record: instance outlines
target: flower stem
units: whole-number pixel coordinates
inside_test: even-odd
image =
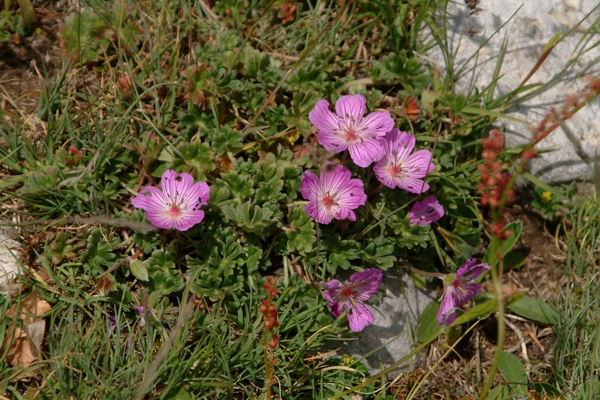
[[[371,197],[373,195],[377,193],[383,188],[383,184],[379,184],[378,186],[373,189],[368,193],[367,192],[367,197]]]
[[[345,167],[346,162],[348,158],[348,150],[345,150],[343,154],[341,164]]]
[[[498,299],[497,338],[496,349],[489,373],[481,393],[478,399],[486,399],[497,371],[501,355],[502,355],[505,336],[504,313],[505,315],[504,304],[504,297],[502,292],[501,281],[503,266],[503,260],[499,259],[496,263],[492,264],[492,269],[491,274],[494,287]],[[492,256],[492,261],[497,258],[497,253],[500,249],[500,240],[493,236],[489,254]]]

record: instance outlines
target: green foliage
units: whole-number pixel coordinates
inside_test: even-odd
[[[301,253],[307,253],[311,252],[316,241],[316,237],[315,224],[311,218],[307,215],[302,207],[295,207],[291,208],[287,217],[290,223],[291,229],[286,231],[287,241],[287,248],[290,253],[297,251]]]
[[[39,198],[43,198],[50,192],[55,190],[59,181],[59,169],[56,167],[48,167],[43,170],[38,171],[34,171],[27,175],[27,177],[19,191],[20,194],[26,197]]]
[[[85,256],[85,261],[89,264],[92,274],[97,275],[103,273],[105,269],[104,267],[110,267],[115,263],[116,257],[112,250],[118,245],[118,239],[114,239],[109,243],[104,240],[102,233],[100,229],[93,229],[90,234],[87,245],[87,252]]]
[[[415,57],[409,57],[406,52],[401,52],[397,54],[393,52],[383,57],[380,61],[374,62],[371,73],[372,79],[387,82],[400,82],[409,93],[418,95],[425,88],[428,83],[428,78],[426,73],[422,66],[421,62]]]
[[[84,247],[85,247],[85,242],[81,241],[77,238],[72,238],[69,234],[62,232],[54,233],[48,236],[47,239],[45,249],[45,256],[55,264],[60,264],[64,259],[74,261],[78,256],[78,251]]]
[[[249,277],[260,265],[261,250],[255,246],[251,245],[245,246],[236,240],[232,230],[227,228],[217,235],[212,235],[205,237],[206,243],[197,248],[197,257],[186,256],[187,276],[197,276],[191,287],[191,291],[201,296],[205,296],[216,302],[227,294],[235,293],[243,287],[245,282]]]
[[[535,187],[535,199],[531,202],[532,206],[539,210],[546,218],[552,219],[555,211],[559,210],[563,206],[557,202],[557,196],[550,191],[546,190],[540,186]]]
[[[165,295],[182,290],[184,286],[183,278],[179,272],[176,264],[177,254],[173,249],[165,251],[157,249],[153,251],[151,256],[144,262],[144,266],[147,271],[148,277],[148,289],[151,291],[158,291],[163,295]]]
[[[207,179],[205,174],[215,170],[215,162],[214,164],[215,155],[208,143],[195,141],[188,144],[183,141],[177,148],[177,154],[172,147],[165,147],[158,159],[167,163],[167,168],[191,174],[195,179],[202,180]]]
[[[65,22],[59,34],[61,44],[68,56],[82,64],[102,61],[118,50],[133,53],[143,38],[143,31],[138,22],[129,20],[127,11],[124,2],[118,1],[113,3],[112,9],[102,9],[97,12],[85,9],[78,13],[73,13],[65,18]]]

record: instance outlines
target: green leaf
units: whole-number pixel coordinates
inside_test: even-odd
[[[526,255],[522,252],[518,251],[514,251],[508,253],[504,258],[504,271],[508,270],[518,268],[526,264]]]
[[[57,189],[57,185],[59,178],[59,171],[58,167],[51,166],[42,171],[35,171],[30,173],[27,177],[22,186],[18,191],[21,195],[29,197],[40,197],[47,196],[49,191],[54,191]]]
[[[163,295],[167,295],[171,293],[180,291],[185,285],[182,277],[179,272],[175,263],[177,255],[174,251],[155,250],[149,258],[145,262],[147,266],[149,278],[148,288],[152,291],[159,290]]]
[[[223,214],[229,219],[237,223],[240,228],[247,232],[259,232],[268,233],[264,230],[272,225],[277,223],[281,213],[277,206],[271,207],[270,203],[266,203],[261,207],[256,205],[252,208],[251,203],[248,201],[242,204],[238,204],[235,208],[231,206],[223,206]],[[278,212],[276,213],[272,210],[274,209]]]
[[[432,338],[436,337],[440,334],[442,330],[437,320],[437,314],[441,305],[436,301],[431,301],[425,308],[419,318],[419,321],[416,332],[417,338],[422,343],[430,341]]]
[[[472,308],[463,314],[459,316],[451,326],[458,326],[466,323],[477,318],[484,317],[494,312],[498,309],[498,304],[497,299],[493,299],[476,305]],[[517,301],[524,296],[525,296],[525,292],[520,292],[505,298],[505,304],[509,305]]]
[[[188,172],[197,180],[206,180],[206,172],[211,172],[216,168],[214,163],[215,155],[209,144],[198,141],[189,143],[181,143],[177,149],[181,156],[175,155],[173,149],[168,146],[163,149],[158,158],[160,160],[170,162],[169,168],[181,172]]]
[[[502,352],[498,366],[499,369],[508,385],[509,385],[516,395],[526,398],[528,393],[527,390],[527,375],[524,367],[520,360],[516,356],[511,353],[506,352]]]
[[[217,155],[221,155],[235,148],[241,147],[243,143],[242,140],[242,135],[240,131],[235,131],[229,127],[225,126],[221,126],[219,131],[216,132],[211,138],[211,147],[216,151]]]
[[[560,313],[551,306],[540,300],[525,295],[523,298],[507,306],[510,310],[523,317],[545,324],[552,325],[558,323],[562,317]]]
[[[531,174],[526,172],[521,175],[524,178],[528,180],[534,184],[538,187],[542,188],[544,191],[548,191],[560,198],[564,198],[565,194],[559,189],[551,186],[545,183],[538,178]]]
[[[509,399],[512,397],[508,389],[505,385],[499,385],[493,389],[488,393],[487,400],[504,400]]]
[[[185,388],[181,386],[177,386],[169,391],[170,392],[166,393],[164,399],[169,400],[192,400],[193,398],[191,395]]]
[[[547,383],[543,382],[536,382],[534,383],[533,384],[533,388],[536,393],[541,394],[546,394],[550,396],[552,397],[550,398],[562,398],[562,395],[560,391],[555,387]]]
[[[304,253],[308,253],[312,251],[313,245],[316,241],[316,233],[313,220],[307,215],[303,207],[293,207],[288,215],[288,219],[291,223],[292,230],[286,230],[287,242],[287,248],[290,253],[297,251]]]
[[[134,260],[130,265],[130,269],[133,275],[139,280],[147,282],[149,278],[148,270],[146,266],[142,261],[138,260]]]
[[[481,115],[498,118],[505,119],[511,121],[517,122],[525,125],[529,124],[525,121],[499,112],[493,111],[471,106],[467,106],[462,109],[462,112],[466,114]]]
[[[345,269],[348,269],[351,265],[349,261],[354,260],[358,258],[358,245],[356,241],[352,240],[341,240],[340,235],[330,235],[322,238],[323,247],[330,251],[328,259],[327,268],[330,272],[335,272],[338,267]]]
[[[397,260],[392,254],[394,250],[394,246],[391,239],[387,238],[379,238],[375,239],[369,239],[368,243],[364,249],[359,253],[362,260],[375,266],[383,270],[386,270],[394,265]]]
[[[438,230],[442,235],[445,240],[452,249],[457,252],[461,255],[466,259],[468,259],[479,252],[478,248],[469,244],[461,237],[441,227],[438,227]]]
[[[112,253],[112,249],[118,244],[118,239],[113,240],[110,245],[102,240],[102,235],[99,229],[95,228],[92,231],[88,240],[86,259],[88,261],[91,268],[95,273],[100,273],[104,272],[102,266],[111,266],[117,257]]]

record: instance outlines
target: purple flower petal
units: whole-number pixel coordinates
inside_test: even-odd
[[[361,120],[366,110],[366,99],[361,95],[346,95],[340,97],[337,101],[335,105],[336,112],[339,117],[349,123],[354,123]]]
[[[393,127],[394,123],[388,111],[382,112],[374,112],[363,118],[366,108],[366,99],[361,94],[344,96],[337,100],[335,107],[337,115],[329,111],[329,103],[324,100],[318,101],[314,108],[309,114],[309,119],[318,129],[317,137],[319,142],[326,150],[338,152],[349,150],[351,158],[358,166],[366,167],[382,158],[384,153],[382,139]]]
[[[300,190],[304,199],[309,200],[305,210],[308,215],[316,221],[323,224],[330,224],[332,217],[339,220],[348,219],[355,220],[356,218],[352,210],[362,205],[366,202],[366,198],[362,181],[355,179],[351,179],[351,172],[340,165],[337,165],[331,170],[329,165],[322,169],[318,178],[314,173],[306,170],[300,186]]]
[[[155,187],[149,186],[142,189],[139,195],[132,199],[133,207],[144,209],[149,222],[162,229],[169,229],[174,228],[181,231],[185,231],[203,220],[205,213],[199,207],[207,204],[210,196],[210,187],[204,182],[199,182],[195,184],[192,176],[186,173],[177,174],[174,170],[166,170],[161,178],[162,191]]]
[[[366,269],[360,272],[354,273],[349,279],[356,294],[355,299],[362,301],[366,301],[376,294],[381,286],[383,274],[381,270],[372,268],[370,269]]]
[[[324,133],[334,134],[339,126],[339,120],[337,116],[329,110],[329,103],[325,100],[319,100],[316,104],[314,109],[309,113],[309,119],[313,125],[315,125],[318,129],[320,131]]]
[[[445,214],[444,208],[439,203],[435,196],[429,196],[424,199],[415,203],[409,212],[410,222],[411,225],[418,224],[419,226],[428,225],[440,219]]]
[[[134,306],[134,311],[139,315],[143,317],[144,315],[145,314],[147,314],[148,315],[150,311],[147,309],[143,306]],[[146,313],[145,313],[144,312],[145,308],[146,309]]]
[[[442,301],[437,316],[438,321],[439,325],[450,325],[455,321],[456,317],[456,311],[454,310],[456,307],[453,295],[453,288],[447,288],[444,293]]]
[[[109,328],[109,333],[113,332],[116,329],[117,325],[117,320],[115,316],[111,315],[108,316]]]
[[[355,332],[359,332],[363,330],[366,326],[374,322],[374,317],[370,310],[363,304],[358,302],[348,309],[348,320],[350,329]]]
[[[377,111],[371,113],[364,117],[360,124],[359,129],[365,132],[373,137],[384,137],[394,128],[394,123],[389,111]]]
[[[412,193],[421,193],[429,189],[429,185],[419,178],[423,178],[436,167],[431,162],[431,154],[429,150],[422,150],[412,153],[416,140],[414,136],[396,129],[392,129],[385,138],[384,147],[385,154],[376,164],[373,169],[376,176],[381,183],[392,189],[398,187]]]
[[[364,168],[368,167],[371,163],[379,161],[385,154],[384,148],[381,142],[377,139],[367,138],[360,143],[349,147],[350,156],[354,163],[360,167]]]
[[[489,270],[492,268],[487,264],[476,264],[476,258],[472,258],[467,260],[465,264],[456,272],[456,278],[462,282],[477,279],[485,270]]]

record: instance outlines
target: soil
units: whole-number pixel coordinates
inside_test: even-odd
[[[59,9],[53,1],[36,6],[40,23],[38,33],[17,42],[0,44],[0,87],[4,88],[5,92],[0,91],[0,109],[12,113],[18,110],[24,118],[34,120],[43,82],[63,67],[63,57],[58,38],[59,23],[63,20],[65,10]],[[492,316],[480,323],[466,335],[456,347],[456,351],[448,357],[443,357],[448,348],[444,337],[430,346],[424,370],[417,369],[398,379],[390,388],[398,399],[404,399],[427,372],[432,371],[417,392],[417,399],[441,398],[458,399],[476,398],[478,389],[485,380],[496,346],[496,320]],[[527,254],[526,266],[505,273],[503,279],[506,291],[525,291],[532,297],[550,300],[563,283],[561,271],[565,264],[565,254],[561,242],[553,236],[556,227],[540,216],[515,204],[507,211],[507,223],[517,219],[523,222],[523,232],[515,248]],[[508,323],[505,349],[518,356],[527,365],[529,359],[542,374],[531,373],[531,380],[549,373],[552,363],[554,335],[552,328],[536,324],[509,314],[506,319]],[[500,383],[502,379],[498,373],[496,383]],[[32,126],[44,123],[37,120]],[[522,346],[520,336],[525,340]]]
[[[36,6],[39,24],[36,34],[22,39],[15,35],[12,41],[0,44],[0,86],[4,88],[7,93],[0,92],[0,109],[11,112],[18,108],[26,118],[36,111],[43,82],[46,80],[45,76],[52,77],[56,69],[62,68],[63,63],[61,50],[58,38],[59,24],[63,19],[63,12],[56,7],[54,2],[47,2]]]

